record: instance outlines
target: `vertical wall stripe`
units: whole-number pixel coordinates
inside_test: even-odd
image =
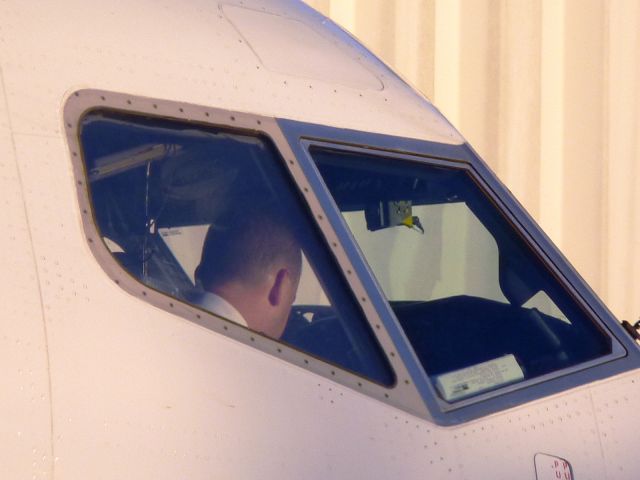
[[[357,0],[356,21],[356,28],[358,38],[362,40],[365,44],[379,55],[384,60],[391,65],[395,65],[396,59],[395,57],[397,37],[395,27],[396,6],[394,1],[386,0]]]
[[[501,5],[500,72],[499,153],[499,174],[532,215],[537,218],[539,210],[539,169],[538,165],[540,149],[540,59],[541,11],[539,2],[517,2],[502,0]]]
[[[635,226],[638,222],[637,195],[633,192],[638,188],[627,179],[634,178],[633,172],[637,172],[638,144],[638,108],[629,108],[634,105],[638,105],[640,97],[637,92],[640,85],[639,71],[640,67],[638,48],[640,37],[638,33],[640,9],[637,2],[614,2],[609,6],[607,99],[608,103],[608,130],[606,134],[608,150],[606,157],[607,177],[608,183],[606,209],[608,251],[606,266],[606,291],[609,301],[615,305],[632,304],[640,294],[633,282],[620,283],[620,278],[633,278],[635,251],[633,241]]]
[[[552,240],[561,248],[563,247],[562,226],[563,221],[562,196],[564,180],[564,158],[563,151],[564,123],[563,94],[565,85],[564,72],[564,63],[565,11],[563,3],[552,0],[542,1],[542,31],[541,42],[542,46],[541,75],[540,156],[540,223]]]
[[[394,18],[395,43],[394,48],[395,67],[415,86],[418,82],[419,72],[422,66],[420,60],[421,49],[419,47],[423,32],[421,27],[424,20],[421,14],[421,4],[417,1],[399,2],[395,1],[396,11]]]
[[[609,283],[615,287],[622,283],[630,286],[631,298],[625,303],[613,303],[613,307],[621,310],[624,319],[640,320],[640,194],[640,94],[636,93],[635,103],[629,108],[634,108],[634,139],[635,143],[633,169],[627,178],[632,184],[633,196],[631,202],[631,209],[628,219],[633,225],[629,251],[632,268],[629,276],[614,276]],[[635,68],[636,86],[640,81],[640,50],[636,50]],[[636,4],[636,33],[640,27],[640,5]]]
[[[356,26],[356,0],[341,0],[339,1],[331,1],[329,7],[329,16],[337,23],[346,29],[353,32]]]
[[[603,254],[601,236],[605,226],[603,222],[603,165],[605,124],[604,105],[604,25],[604,6],[602,0],[568,0],[566,4],[565,26],[566,30],[565,41],[565,86],[563,100],[565,112],[565,134],[564,138],[565,178],[562,207],[564,211],[563,234],[565,251],[578,270],[595,289],[600,291],[602,284],[601,258]]]
[[[500,110],[500,63],[493,58],[493,54],[500,51],[500,15],[501,7],[500,0],[492,0],[485,2],[465,2],[462,7],[461,48],[460,73],[462,80],[460,84],[460,99],[463,110],[458,127],[477,151],[494,169],[498,170],[499,137],[500,133],[498,122]]]
[[[459,126],[461,121],[460,100],[460,60],[461,26],[461,0],[435,0],[435,38],[434,61],[434,102],[453,125]]]

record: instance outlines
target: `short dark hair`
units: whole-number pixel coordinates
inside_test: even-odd
[[[212,290],[230,281],[237,280],[247,283],[255,283],[275,262],[283,262],[299,276],[301,265],[301,250],[294,231],[288,220],[273,212],[261,210],[250,211],[246,211],[225,222],[211,224],[209,228],[204,242],[200,264],[195,273],[196,280],[205,290]]]

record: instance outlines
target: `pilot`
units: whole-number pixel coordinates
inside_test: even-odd
[[[298,286],[301,273],[301,249],[287,221],[268,211],[259,211],[235,216],[231,222],[211,225],[206,235],[200,263],[195,272],[196,282],[204,291],[195,302],[205,309],[237,323],[276,339],[280,338],[285,328]]]

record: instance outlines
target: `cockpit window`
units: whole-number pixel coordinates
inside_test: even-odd
[[[386,386],[394,384],[394,375],[359,307],[315,227],[276,150],[267,138],[251,132],[232,131],[193,123],[96,109],[83,117],[80,132],[89,193],[98,230],[106,246],[121,266],[138,281],[158,291],[275,339]]]
[[[559,282],[463,168],[387,159],[355,152],[342,152],[315,146],[309,150],[325,182],[424,368],[442,399],[454,402],[510,384],[552,373],[612,353],[611,340]]]

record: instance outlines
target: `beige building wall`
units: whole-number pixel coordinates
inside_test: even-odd
[[[342,25],[434,102],[492,167],[618,317],[634,321],[640,314],[640,0],[305,0],[309,4]]]

